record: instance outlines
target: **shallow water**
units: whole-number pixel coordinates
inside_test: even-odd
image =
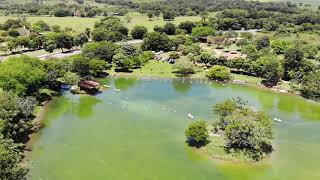
[[[29,174],[29,179],[40,180],[86,180],[90,179],[135,180],[180,180],[249,179],[255,180],[320,179],[319,165],[320,159],[320,105],[296,96],[275,93],[238,85],[224,85],[200,81],[161,79],[130,79],[120,78],[115,80],[106,78],[103,83],[113,86],[96,96],[76,96],[67,94],[52,101],[45,119],[45,127],[39,134],[29,157],[31,170]],[[278,117],[284,121],[280,123],[274,122],[275,139],[274,143],[275,150],[269,160],[264,163],[252,165],[230,163],[207,159],[199,155],[185,144],[184,129],[191,120],[186,116],[189,112],[198,119],[210,120],[215,118],[212,112],[212,105],[229,98],[239,96],[244,98],[251,107],[269,112],[273,117]],[[121,89],[121,92],[115,92],[113,88]]]

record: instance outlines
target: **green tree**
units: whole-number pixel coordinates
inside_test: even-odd
[[[37,27],[40,28],[41,33],[43,31],[50,31],[50,27],[47,23],[42,20],[39,20],[33,24],[33,27]]]
[[[298,89],[300,93],[303,97],[317,101],[320,101],[320,72],[313,72],[303,77],[300,88]]]
[[[75,74],[77,73],[73,73],[69,71],[67,72],[57,80],[64,84],[71,85],[77,85],[79,83],[80,79],[79,75]]]
[[[143,42],[142,47],[143,50],[161,51],[168,51],[172,49],[172,46],[171,41],[168,36],[169,35],[158,33],[160,32],[154,32],[146,34],[146,35]]]
[[[131,65],[130,59],[126,56],[121,53],[116,54],[113,58],[113,64],[115,65],[116,69],[118,69],[122,71],[128,71],[130,69]]]
[[[153,11],[149,11],[148,10],[147,15],[150,21],[152,19],[154,15]]]
[[[104,60],[96,59],[91,59],[89,63],[89,73],[95,76],[97,76],[106,69],[107,69],[108,65],[107,64]]]
[[[217,131],[220,129],[224,131],[226,142],[226,147],[229,151],[244,154],[251,159],[257,161],[263,158],[263,155],[266,154],[271,153],[272,149],[271,141],[273,137],[272,126],[272,120],[270,116],[264,112],[254,111],[248,107],[244,101],[240,98],[230,100],[229,99],[224,102],[216,104],[214,107],[214,112],[218,114],[220,118],[219,122],[214,122],[214,127]]]
[[[112,59],[115,54],[118,47],[116,44],[109,42],[105,42],[105,41],[103,42],[95,42],[87,43],[84,47],[82,51],[83,56],[89,58],[96,59],[100,59],[110,63],[112,62]]]
[[[270,55],[264,56],[261,57],[256,61],[252,65],[256,74],[266,79],[263,82],[266,86],[271,87],[277,84],[277,83],[281,78],[282,77],[284,72],[283,65],[280,60],[280,59],[275,56]]]
[[[53,53],[53,52],[56,48],[57,47],[56,42],[52,40],[48,40],[48,41],[44,43],[44,49],[48,52]]]
[[[281,54],[282,54],[286,52],[292,45],[290,42],[282,40],[274,40],[272,41],[271,42],[271,48],[274,48],[272,49],[276,52],[274,53]]]
[[[73,36],[69,33],[57,33],[55,37],[53,38],[55,38],[56,48],[61,49],[62,52],[63,50],[64,49],[68,49],[68,50],[72,49],[75,44],[74,41],[74,36]]]
[[[143,37],[147,32],[147,28],[143,26],[134,26],[132,30],[131,31],[131,36],[135,39],[143,39]]]
[[[17,102],[17,106],[20,112],[24,115],[25,119],[28,119],[28,117],[33,111],[37,104],[37,102],[36,98],[35,98],[31,96],[26,96],[28,97],[23,97],[19,98]]]
[[[212,35],[216,32],[215,31],[213,28],[209,27],[194,27],[192,30],[192,36],[199,38],[201,37],[205,37],[211,35]]]
[[[181,29],[187,30],[186,31],[189,35],[191,33],[193,28],[195,27],[195,23],[194,23],[190,21],[184,21],[186,22],[181,22],[178,27]]]
[[[221,119],[223,119],[227,116],[231,115],[238,107],[237,103],[235,103],[237,102],[231,99],[229,99],[221,103],[219,103],[215,105],[214,104],[213,110],[215,114],[218,114]]]
[[[200,55],[200,61],[198,62],[202,63],[206,63],[204,64],[211,63],[214,59],[214,57],[211,53],[207,52],[202,52]]]
[[[77,55],[71,58],[73,63],[73,69],[74,71],[79,73],[81,76],[85,76],[90,74],[90,69],[89,64],[90,58],[82,55]]]
[[[193,64],[188,60],[185,59],[181,59],[179,60],[174,64],[173,69],[177,71],[176,72],[183,76],[185,76],[189,74],[193,74],[195,72],[195,68]]]
[[[186,130],[185,131],[185,135],[189,144],[190,145],[194,145],[198,147],[199,147],[207,143],[207,140],[209,136],[207,128],[207,124],[205,121],[201,120],[197,120],[195,121],[194,121],[190,124],[188,126]]]
[[[232,149],[239,150],[243,152],[252,159],[257,161],[263,158],[263,154],[269,154],[272,150],[271,139],[272,135],[272,131],[269,131],[270,126],[266,127],[266,124],[268,125],[272,122],[270,116],[266,115],[261,116],[249,109],[243,109],[245,110],[235,111],[230,115],[226,117],[228,124],[225,130],[225,135],[227,142],[227,148]],[[260,123],[263,117],[264,121],[269,123],[265,123],[267,124]]]
[[[6,180],[11,180],[26,179],[27,169],[21,165],[22,156],[20,152],[19,151],[20,146],[16,144],[10,139],[4,139],[2,134],[0,134],[0,175],[1,179]]]
[[[89,38],[86,33],[81,33],[79,34],[78,34],[75,36],[74,41],[75,45],[78,46],[83,47],[83,45],[89,41]]]
[[[114,42],[122,40],[126,38],[128,34],[128,30],[122,23],[119,18],[113,17],[106,17],[95,23],[93,32],[92,33],[92,39],[95,41],[105,41],[105,40]]]
[[[260,50],[266,48],[270,46],[270,40],[268,36],[264,36],[260,37],[260,38],[256,40],[256,46],[257,50]]]
[[[45,72],[43,67],[43,63],[38,59],[25,56],[15,57],[10,58],[6,61],[0,65],[0,88],[1,88],[7,91],[11,91],[20,95],[27,93],[35,92],[40,88],[42,84],[45,80]]]
[[[17,105],[17,96],[11,92],[7,92],[3,90],[0,90],[0,119],[6,120],[11,119],[17,115],[19,111]]]
[[[175,35],[176,33],[176,28],[175,24],[169,22],[165,24],[162,29],[162,32],[166,33],[168,35]]]
[[[299,49],[295,48],[291,48],[285,53],[284,64],[284,77],[286,80],[290,80],[290,79],[294,78],[294,73],[299,70],[300,67],[302,66],[304,58],[303,52]]]
[[[164,12],[163,13],[163,19],[166,20],[174,20],[174,19],[176,15],[174,11],[168,10]]]
[[[222,66],[216,65],[209,69],[209,70],[206,74],[207,77],[212,80],[223,81],[227,81],[231,79],[231,75],[230,70],[229,68]]]

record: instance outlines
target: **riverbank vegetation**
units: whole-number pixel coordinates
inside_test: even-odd
[[[273,137],[272,128],[272,121],[270,116],[264,112],[255,111],[249,108],[242,99],[237,98],[220,103],[215,105],[213,109],[215,114],[217,114],[219,118],[213,121],[210,132],[210,136],[209,136],[207,124],[205,121],[193,121],[188,127],[185,132],[189,145],[197,147],[203,153],[210,157],[233,161],[258,161],[272,152],[273,148],[272,147],[271,141]]]

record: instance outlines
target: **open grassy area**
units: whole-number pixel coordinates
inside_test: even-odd
[[[131,29],[136,25],[142,25],[148,28],[149,31],[152,31],[155,25],[162,26],[168,21],[164,21],[161,16],[158,18],[156,17],[151,20],[147,17],[147,15],[136,12],[131,12],[126,15],[127,16],[120,17],[123,21],[126,27],[127,27],[130,29]],[[202,19],[198,16],[182,16],[180,17],[176,17],[173,21],[169,21],[177,25],[182,22],[187,21],[198,21]]]
[[[101,17],[90,18],[74,17],[56,17],[38,16],[28,16],[26,20],[32,24],[40,20],[42,20],[46,22],[51,26],[54,25],[58,25],[62,27],[62,28],[69,27],[77,31],[77,32],[81,32],[85,30],[87,28],[93,28],[95,22],[99,20]],[[15,19],[19,17],[13,16],[1,16],[0,19],[0,23],[2,23],[6,21],[8,19]]]
[[[62,28],[69,27],[79,32],[83,31],[87,28],[89,28],[93,29],[94,23],[103,17],[88,18],[76,17],[64,17],[32,16],[28,16],[26,20],[32,24],[39,20],[42,20],[48,23],[50,26],[55,25],[60,25]],[[123,22],[125,26],[131,29],[136,25],[142,25],[148,28],[149,31],[152,31],[154,26],[158,25],[162,26],[167,22],[162,19],[162,17],[156,18],[152,18],[154,19],[150,21],[148,17],[147,16],[137,12],[131,12],[124,16],[118,16]],[[174,21],[169,21],[177,25],[182,22],[185,21],[197,21],[201,19],[199,16],[184,16],[180,17],[176,17]],[[15,16],[1,16],[0,19],[0,23],[4,22],[8,19],[16,19],[19,17]]]
[[[166,62],[154,60],[150,60],[150,61],[140,68],[138,69],[134,69],[133,72],[128,73],[124,72],[115,72],[114,69],[109,70],[108,73],[112,74],[110,75],[116,74],[122,76],[128,76],[147,77],[154,77],[167,78],[171,78],[178,77],[178,76],[174,71],[172,64]],[[199,68],[196,73],[190,76],[190,78],[204,78],[204,71]]]

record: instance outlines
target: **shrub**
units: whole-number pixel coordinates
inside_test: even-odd
[[[172,59],[177,59],[181,56],[176,52],[172,52],[169,54],[169,58]]]
[[[194,36],[198,38],[203,37],[210,36],[208,35],[212,35],[216,32],[215,31],[213,28],[209,27],[196,27],[192,29],[192,36]]]
[[[135,26],[131,31],[131,35],[133,38],[134,39],[143,39],[143,37],[147,32],[147,28],[143,26]]]
[[[189,61],[184,59],[180,59],[182,60],[179,60],[175,63],[173,67],[176,71],[178,73],[182,75],[183,76],[190,74],[193,74],[195,72],[195,68],[193,64]]]
[[[185,135],[190,146],[191,145],[195,145],[198,147],[206,143],[209,136],[207,128],[207,125],[205,121],[201,120],[196,120],[198,121],[193,121],[187,128],[185,131]]]
[[[226,67],[217,65],[210,68],[211,69],[207,72],[206,76],[210,79],[212,80],[223,81],[227,81],[231,79],[231,76],[230,69]]]

